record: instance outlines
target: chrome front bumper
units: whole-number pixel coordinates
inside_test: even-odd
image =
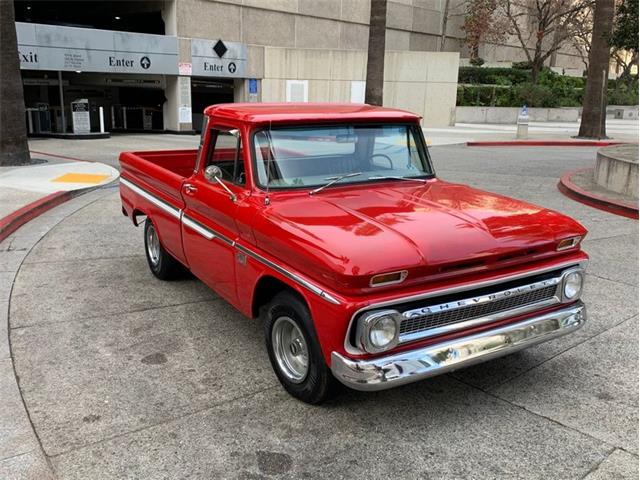
[[[568,307],[484,332],[409,351],[370,360],[351,360],[336,352],[332,353],[332,373],[339,381],[351,388],[364,391],[373,391],[386,389],[438,375],[509,354],[517,351],[570,333],[580,328],[586,321],[586,307],[580,301]]]

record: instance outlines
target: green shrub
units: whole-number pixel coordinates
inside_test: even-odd
[[[623,82],[618,83],[615,88],[607,90],[607,101],[609,105],[638,105],[638,97],[639,93],[638,86],[638,81],[636,77],[635,81],[627,83]]]
[[[530,83],[530,71],[513,68],[495,68],[461,67],[459,73],[459,81],[457,105],[462,106],[491,106],[520,107],[525,104],[531,107],[578,107],[582,105],[586,79],[581,77],[571,77],[558,74],[547,68],[543,69],[540,73],[537,84]],[[638,105],[638,76],[623,80],[608,80],[608,105]]]
[[[554,107],[558,106],[558,98],[554,96],[551,88],[539,84],[525,83],[526,84],[521,84],[515,87],[516,95],[519,103],[532,107]],[[516,107],[521,105],[512,105]]]
[[[522,70],[531,70],[532,68],[532,62],[528,61],[524,61],[520,62],[514,62],[512,63],[512,67],[513,69]]]
[[[510,85],[521,83],[529,80],[529,72],[507,68],[496,68],[490,67],[486,68],[478,67],[461,67],[459,70],[459,83],[468,84],[487,84]]]
[[[477,67],[481,67],[485,62],[484,59],[483,59],[479,57],[475,57],[470,59],[470,64]]]
[[[460,106],[509,106],[514,101],[513,94],[514,90],[512,88],[495,85],[458,85],[458,91],[457,104]]]
[[[559,106],[568,107],[579,106],[582,104],[582,100],[585,82],[584,78],[571,77],[560,75],[548,69],[544,69],[539,76],[537,85],[549,89],[553,95],[555,103]]]

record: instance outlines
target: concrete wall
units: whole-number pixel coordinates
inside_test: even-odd
[[[455,109],[455,122],[462,123],[484,123],[507,124],[515,124],[520,110],[518,107],[487,107],[457,106]],[[582,109],[581,107],[566,107],[562,108],[528,108],[530,121],[547,122],[576,122],[580,120]],[[638,113],[638,106],[617,106],[611,105],[607,107],[607,119],[616,119],[637,120],[639,116]]]
[[[352,89],[366,78],[366,53],[362,51],[342,50],[322,50],[264,47],[264,76],[261,82],[261,100],[265,102],[287,101],[287,82],[295,80],[304,82],[308,102],[352,102]],[[413,52],[387,52],[385,62],[384,105],[408,110],[423,116],[424,126],[445,126],[451,124],[455,109],[458,66],[459,57],[457,53]]]
[[[349,50],[366,50],[368,41],[368,27],[370,7],[370,0],[175,0],[166,2],[168,10],[174,9],[177,13],[166,16],[177,19],[168,26],[167,33],[185,37],[209,38],[243,42],[252,45],[275,47],[313,48]],[[387,8],[387,32],[386,39],[387,51],[438,51],[442,25],[442,16],[445,0],[389,0]],[[444,51],[461,53],[463,57],[468,57],[463,40],[464,2],[451,1]],[[524,54],[516,38],[510,38],[502,45],[482,45],[480,54],[489,64],[525,60]],[[565,47],[557,54],[556,66],[572,69],[583,68],[580,58],[572,47]],[[175,2],[176,8],[169,5]]]
[[[460,123],[482,123],[505,124],[515,124],[520,110],[518,107],[463,107],[459,106],[455,108],[455,122]],[[565,108],[528,108],[530,121],[549,122],[575,122],[579,120],[581,112],[581,107],[569,107]]]

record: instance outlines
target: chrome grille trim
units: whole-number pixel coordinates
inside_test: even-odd
[[[403,319],[400,329],[400,344],[412,341],[499,320],[503,318],[511,317],[561,303],[559,288],[562,276],[536,282],[481,296],[461,299],[453,302],[431,305],[402,312]]]
[[[401,311],[400,305],[422,301],[426,303],[432,298],[456,294],[464,295],[464,292],[494,286],[498,289],[501,285],[518,280],[525,282],[534,277],[553,271],[559,271],[557,277],[561,281],[563,276],[569,272],[575,270],[585,271],[589,262],[587,258],[572,260],[525,272],[516,273],[478,282],[457,285],[453,286],[410,295],[389,300],[374,302],[355,311],[352,315],[345,335],[344,344],[345,351],[350,354],[361,354],[366,353],[354,345],[350,339],[359,318],[366,313],[385,307],[390,308],[395,308]],[[434,331],[425,336],[423,332],[403,336],[404,343],[453,331],[461,330],[481,324],[517,316],[559,304],[555,299],[549,300],[495,314],[488,319],[482,318],[459,322],[452,327],[445,327]],[[556,297],[560,298],[561,282],[557,288]]]

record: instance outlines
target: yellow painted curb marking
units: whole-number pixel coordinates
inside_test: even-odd
[[[99,174],[94,174],[72,173],[68,173],[63,175],[52,180],[52,182],[65,183],[76,183],[97,184],[109,178],[111,175]]]

